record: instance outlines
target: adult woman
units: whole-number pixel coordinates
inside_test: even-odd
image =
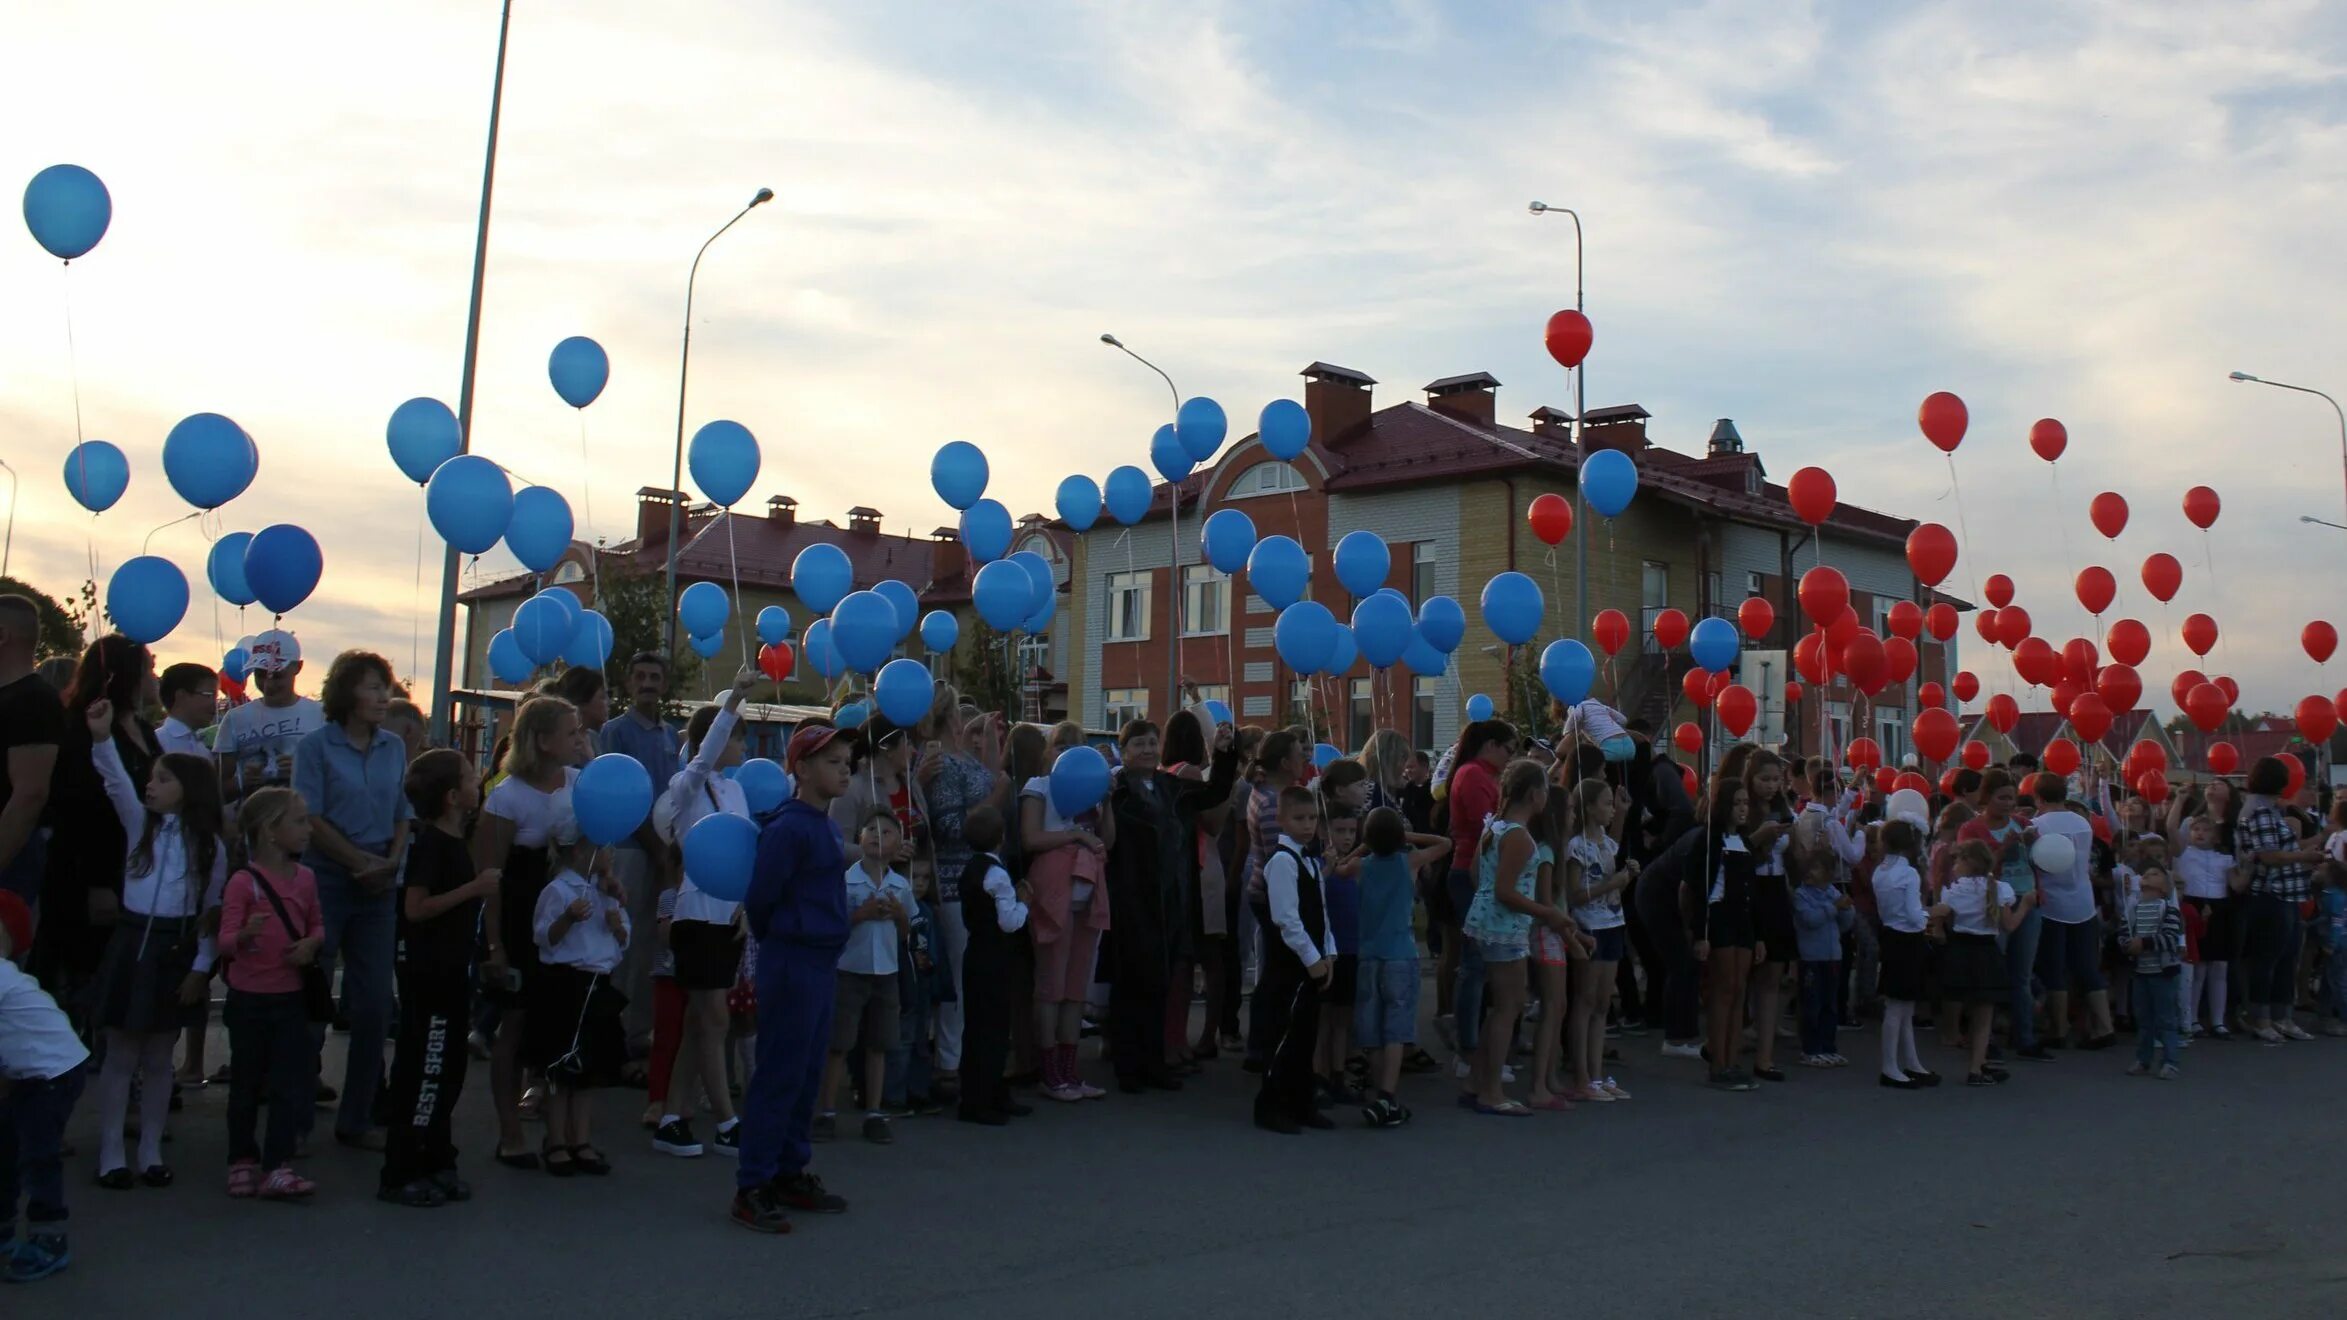
[[[1429,921],[1438,924],[1444,939],[1438,966],[1438,986],[1451,985],[1451,1034],[1458,1061],[1453,1070],[1463,1080],[1479,1044],[1485,973],[1479,950],[1461,934],[1463,923],[1477,887],[1474,863],[1486,821],[1500,806],[1500,775],[1512,759],[1516,742],[1515,729],[1502,720],[1472,722],[1460,735],[1445,796],[1448,832],[1453,840],[1452,867],[1440,892],[1440,911],[1434,893],[1428,894]]]
[[[31,970],[59,1002],[80,1014],[80,992],[97,970],[119,913],[128,842],[94,765],[85,715],[96,700],[107,700],[114,714],[113,742],[133,785],[143,793],[151,767],[162,751],[154,731],[138,714],[155,677],[149,650],[119,634],[107,634],[91,645],[81,658],[64,695],[67,718],[59,739],[45,821],[51,833]]]
[[[1227,724],[1212,731],[1213,747],[1229,755],[1231,773],[1218,794],[1183,793],[1189,816],[1183,836],[1187,850],[1182,862],[1184,917],[1172,950],[1172,971],[1166,1021],[1167,1063],[1195,1073],[1197,1054],[1189,1042],[1189,1005],[1195,969],[1206,964],[1209,924],[1219,934],[1224,928],[1224,876],[1216,840],[1227,820],[1233,798],[1228,788],[1236,779],[1235,732]],[[1207,721],[1195,711],[1181,711],[1169,720],[1161,743],[1160,762],[1166,771],[1186,786],[1208,781],[1217,752],[1208,747]],[[1219,1011],[1210,988],[1219,972],[1219,962],[1208,972],[1209,995],[1206,1021],[1211,1028]]]
[[[1208,987],[1210,1012],[1200,1034],[1195,1056],[1211,1059],[1224,1050],[1244,1054],[1245,1040],[1240,1008],[1244,994],[1244,969],[1258,946],[1258,928],[1244,916],[1246,882],[1251,851],[1249,811],[1252,805],[1256,759],[1266,732],[1258,726],[1243,726],[1233,736],[1233,753],[1242,773],[1235,777],[1214,850],[1222,879],[1223,902],[1219,967]],[[1201,951],[1207,959],[1216,956],[1212,947]]]
[[[969,811],[981,805],[1005,808],[1011,784],[995,770],[1001,760],[1002,722],[1000,715],[963,719],[960,693],[950,685],[938,685],[928,720],[919,730],[928,740],[915,766],[915,781],[926,795],[936,878],[935,906],[956,993],[955,1000],[938,1006],[935,1043],[939,1073],[956,1074],[961,1062],[963,1015],[961,996],[963,960],[969,937],[963,914],[960,881],[974,850],[963,838],[963,824]]]
[[[1707,830],[1689,820],[1654,855],[1638,876],[1634,890],[1635,904],[1656,953],[1648,968],[1660,978],[1648,985],[1650,1011],[1656,1013],[1665,1037],[1660,1053],[1667,1057],[1698,1057],[1702,1048],[1698,1018],[1698,990],[1702,974],[1689,931],[1692,916],[1706,900],[1707,878],[1702,870]]]
[[[381,1083],[391,1007],[396,934],[395,891],[414,813],[404,790],[407,761],[404,743],[381,727],[390,710],[390,664],[374,653],[354,650],[339,654],[330,667],[320,699],[326,723],[296,745],[293,786],[308,808],[312,824],[311,844],[302,861],[314,872],[324,925],[318,963],[330,979],[338,955],[343,961],[343,993],[350,1029],[345,1079],[334,1129],[338,1143],[381,1150],[384,1136],[373,1125],[374,1100]]]
[[[2029,855],[2036,836],[2030,826],[2016,817],[2017,788],[2008,771],[1994,767],[1983,775],[1981,814],[1964,824],[1957,834],[1957,842],[1976,841],[1984,843],[1998,861],[1997,877],[2013,889],[2017,903],[2036,892],[2036,874]],[[2042,915],[2033,902],[2021,920],[2006,933],[2004,947],[2010,999],[2008,1004],[2012,1045],[2017,1057],[2042,1061],[2052,1057],[2036,1039],[2035,1000],[2032,984],[2042,930]]]
[[[2238,864],[2249,880],[2244,915],[2244,946],[2247,977],[2246,1007],[2249,1033],[2264,1045],[2312,1038],[2294,1020],[2298,958],[2304,935],[2300,908],[2310,893],[2311,867],[2325,861],[2323,849],[2300,842],[2290,811],[2280,799],[2288,786],[2288,768],[2280,757],[2262,757],[2252,768],[2236,832]]]
[[[1248,846],[1246,862],[1245,899],[1257,932],[1257,945],[1267,958],[1278,936],[1270,914],[1263,870],[1279,844],[1278,799],[1284,789],[1299,782],[1308,765],[1309,748],[1283,728],[1266,734],[1256,752],[1254,780],[1245,807]],[[1275,1013],[1269,996],[1258,993],[1250,1000],[1246,1046],[1246,1068],[1252,1072],[1262,1072],[1278,1042],[1270,1027]]]
[[[1371,734],[1356,758],[1367,771],[1368,797],[1362,809],[1363,816],[1381,808],[1401,809],[1407,769],[1411,755],[1408,744],[1401,734],[1391,728],[1380,728]]]
[[[876,716],[865,728],[871,750],[854,775],[847,792],[833,801],[828,813],[849,840],[855,839],[875,810],[886,809],[896,816],[902,837],[893,866],[901,872],[912,857],[927,850],[929,841],[928,800],[912,773],[915,750],[913,731]]]

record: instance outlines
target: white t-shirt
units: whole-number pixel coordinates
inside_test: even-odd
[[[1584,833],[1575,835],[1566,843],[1565,858],[1570,863],[1579,863],[1583,871],[1582,883],[1585,887],[1601,883],[1613,874],[1619,844],[1609,836],[1601,836],[1594,841]],[[1625,924],[1619,895],[1618,891],[1591,903],[1573,906],[1569,912],[1576,923],[1590,930],[1613,928]]]
[[[1060,814],[1052,802],[1048,776],[1029,778],[1021,788],[1020,798],[1034,798],[1040,802],[1042,811],[1042,829],[1046,832],[1080,831],[1098,835],[1094,823],[1098,818],[1098,808],[1080,814],[1078,819],[1072,820]],[[1071,884],[1071,903],[1088,904],[1094,896],[1094,885],[1089,881],[1078,879]]]
[[[2332,861],[2347,865],[2347,829],[2330,834],[2325,844],[2325,851]]]
[[[1989,877],[1984,876],[1958,876],[1942,892],[1941,901],[1952,909],[1952,930],[1958,933],[1977,935],[1994,935],[2001,932],[1989,922],[1987,905]],[[1995,881],[1997,903],[2008,910],[2018,900],[2011,886],[2000,879]]]
[[[2045,920],[2071,925],[2086,923],[2095,916],[2091,869],[2095,835],[2087,819],[2073,810],[2063,809],[2039,813],[2032,824],[2040,836],[2058,834],[2072,841],[2076,857],[2068,873],[2037,872],[2041,907]]]
[[[2211,900],[2226,898],[2229,893],[2229,877],[2236,860],[2229,855],[2214,850],[2187,846],[2178,857],[2175,866],[2186,897]]]
[[[67,1018],[51,997],[12,961],[0,957],[0,1076],[13,1081],[48,1081],[60,1076],[90,1058]]]
[[[1569,721],[1579,733],[1602,745],[1609,740],[1626,735],[1621,713],[1593,698],[1582,701],[1572,712]]]
[[[216,731],[213,752],[232,759],[237,771],[239,797],[265,784],[290,785],[290,775],[279,775],[277,757],[291,758],[302,738],[325,724],[322,707],[316,700],[304,697],[285,707],[272,707],[264,701],[253,701],[234,707],[223,716]]]
[[[571,814],[570,791],[578,771],[565,767],[563,786],[551,792],[544,792],[510,776],[492,788],[483,803],[483,812],[511,822],[513,829],[513,845],[521,847],[545,847],[556,821]]]
[[[573,966],[592,973],[609,974],[617,967],[629,939],[626,934],[614,936],[606,923],[606,913],[619,912],[622,932],[632,931],[624,906],[574,871],[566,869],[556,874],[540,893],[534,911],[533,932],[544,963]],[[559,943],[551,941],[553,927],[574,901],[583,897],[590,904],[588,916],[570,925]]]

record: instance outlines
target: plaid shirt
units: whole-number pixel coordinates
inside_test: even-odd
[[[2304,848],[2290,817],[2272,800],[2260,800],[2241,815],[2236,830],[2237,859],[2251,877],[2250,893],[2276,896],[2293,902],[2305,899],[2310,891],[2310,868],[2298,862],[2262,866],[2255,861],[2256,854],[2270,852],[2295,852]]]

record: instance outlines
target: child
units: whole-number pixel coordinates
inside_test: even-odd
[[[1416,940],[1412,928],[1416,875],[1450,855],[1452,844],[1446,836],[1406,832],[1403,815],[1389,807],[1371,812],[1365,827],[1368,855],[1361,864],[1358,960],[1354,1017],[1354,1044],[1375,1054],[1375,1095],[1362,1111],[1370,1127],[1389,1128],[1409,1123],[1411,1112],[1395,1101],[1405,1048],[1414,1044],[1420,982]]]
[[[898,949],[910,928],[910,911],[916,899],[909,881],[890,867],[901,842],[901,828],[893,811],[883,805],[872,810],[859,831],[860,859],[846,871],[846,895],[852,927],[838,966],[838,983],[828,1062],[811,1139],[824,1142],[834,1138],[836,1126],[835,1098],[845,1074],[848,1053],[860,1047],[863,1059],[866,1112],[861,1131],[867,1141],[888,1145],[894,1138],[883,1110],[887,1053],[896,1046],[900,1011]]]
[[[30,946],[33,921],[21,897],[0,889],[0,1277],[9,1282],[29,1282],[55,1273],[71,1263],[67,1235],[68,1211],[63,1188],[63,1131],[84,1083],[88,1055],[59,1006],[14,961]],[[26,1240],[15,1241],[19,1196],[25,1200]]]
[[[2127,1070],[2131,1077],[2152,1074],[2156,1046],[2159,1056],[2158,1079],[2171,1080],[2178,1075],[2180,1000],[2175,989],[2182,961],[2183,931],[2181,919],[2170,899],[2170,884],[2166,871],[2155,867],[2140,876],[2140,896],[2122,916],[2120,939],[2123,950],[2133,958],[2136,1008],[2142,1019],[2134,1065]]]
[[[2347,865],[2335,860],[2316,867],[2315,878],[2319,886],[2314,924],[2316,941],[2324,954],[2322,1007],[2326,1018],[2321,1028],[2322,1035],[2334,1037],[2347,1036]],[[2334,832],[2326,851],[2333,851],[2343,835]],[[2333,823],[2342,815],[2342,805],[2333,806]]]
[[[1472,1080],[1474,1111],[1488,1116],[1527,1117],[1534,1111],[1506,1096],[1503,1088],[1505,1063],[1527,995],[1526,973],[1532,925],[1537,922],[1567,935],[1574,927],[1563,910],[1537,901],[1537,845],[1526,824],[1544,810],[1548,792],[1546,770],[1534,760],[1520,759],[1510,764],[1502,777],[1499,808],[1478,842],[1476,889],[1462,928],[1475,941],[1486,968],[1488,1004]]]
[[[322,917],[314,874],[298,861],[311,837],[311,822],[304,800],[289,788],[267,785],[248,794],[238,813],[250,861],[226,886],[221,917],[226,939],[228,997],[223,1012],[232,1056],[227,1118],[229,1145],[228,1195],[235,1198],[296,1199],[313,1193],[314,1184],[291,1169],[302,1118],[313,1099],[317,1052],[303,970],[315,965],[322,938]],[[265,1142],[256,1142],[254,1131],[263,1102],[270,1112]]]
[[[1334,969],[1321,994],[1319,1036],[1314,1065],[1320,1094],[1332,1103],[1359,1105],[1365,1097],[1345,1084],[1344,1069],[1351,1050],[1353,1008],[1356,1000],[1360,905],[1360,868],[1364,854],[1359,846],[1360,818],[1357,814],[1329,810],[1325,817],[1326,842],[1323,853],[1323,879],[1326,913],[1336,956]]]
[[[1335,1125],[1314,1106],[1312,1057],[1317,1040],[1320,991],[1334,974],[1334,944],[1328,933],[1321,863],[1308,853],[1320,830],[1319,796],[1303,785],[1289,785],[1278,792],[1278,835],[1274,850],[1262,871],[1276,942],[1267,941],[1257,993],[1279,1020],[1266,1019],[1277,1044],[1254,1103],[1254,1123],[1267,1130],[1292,1136],[1307,1127],[1324,1130]]]
[[[2171,840],[2177,845],[2174,875],[2180,883],[2186,908],[2200,917],[2201,929],[2195,942],[2199,959],[2188,966],[2184,1018],[2186,1032],[2227,1041],[2233,1036],[2225,1021],[2231,960],[2240,943],[2235,859],[2228,853],[2217,850],[2218,825],[2204,814],[2182,815],[2183,798],[2179,795],[2169,817]],[[2207,1006],[2205,1017],[2201,1011],[2204,992]]]
[[[608,854],[582,836],[576,817],[565,811],[554,820],[548,835],[558,869],[538,896],[531,924],[540,965],[529,981],[523,1059],[547,1078],[549,1095],[544,1107],[545,1133],[539,1154],[546,1172],[559,1177],[609,1174],[609,1160],[589,1142],[592,1090],[614,1084],[626,1055],[621,1015],[626,1000],[608,979],[622,959],[632,934],[624,892],[611,872]]]
[[[2035,891],[2017,896],[2010,885],[1996,875],[1999,861],[1987,842],[1971,838],[1956,846],[1950,859],[1952,875],[1931,915],[1949,921],[1948,943],[1942,962],[1941,990],[1948,1001],[1959,1004],[1965,1012],[1964,1038],[1969,1050],[1968,1087],[1993,1086],[2009,1080],[2007,1073],[1987,1060],[1995,1007],[2010,1000],[2008,972],[1996,939],[2020,927],[2036,901]]]
[[[472,1013],[471,968],[474,935],[484,901],[495,901],[502,875],[496,867],[475,872],[465,834],[480,799],[479,774],[468,757],[447,748],[420,753],[409,766],[404,792],[422,826],[409,853],[399,912],[397,961],[400,1019],[397,1050],[384,1105],[390,1119],[377,1199],[423,1209],[470,1198],[469,1186],[457,1175],[449,1124],[466,1077],[469,1053],[462,1042]]]
[[[981,805],[965,815],[962,836],[975,852],[964,875],[976,873],[980,883],[962,885],[959,901],[970,938],[965,950],[962,983],[964,1032],[963,1084],[957,1117],[962,1121],[997,1127],[1032,1113],[1031,1107],[1013,1100],[1004,1073],[1010,1041],[1013,978],[1027,972],[1024,937],[1032,891],[1022,883],[1015,886],[996,852],[1002,844],[1005,823],[998,808]]]
[[[1705,865],[1709,878],[1704,905],[1698,908],[1692,933],[1696,960],[1709,963],[1709,1015],[1706,1020],[1710,1086],[1724,1091],[1751,1091],[1758,1083],[1736,1065],[1744,1012],[1744,996],[1757,943],[1752,910],[1752,888],[1758,857],[1743,839],[1752,822],[1752,794],[1739,778],[1727,777],[1717,787],[1706,836]]]
[[[1886,1002],[1881,1033],[1881,1065],[1879,1086],[1909,1091],[1939,1084],[1938,1075],[1922,1067],[1915,1036],[1916,1005],[1925,997],[1926,930],[1930,922],[1921,898],[1921,878],[1916,865],[1921,846],[1922,832],[1909,820],[1893,819],[1881,828],[1883,856],[1871,879],[1883,925],[1882,944],[1881,993]]]
[[[97,1024],[107,1035],[98,1084],[99,1185],[112,1190],[170,1186],[174,1175],[161,1156],[172,1084],[172,1054],[183,1010],[204,996],[214,958],[214,940],[201,931],[201,914],[219,901],[227,874],[218,775],[207,761],[168,752],[154,762],[142,802],[114,746],[112,702],[101,698],[86,713],[95,765],[129,845],[120,910],[94,985]],[[139,1172],[134,1176],[125,1153],[125,1128],[134,1072],[140,1089]]]
[[[1102,804],[1066,817],[1052,803],[1047,765],[1044,773],[1027,777],[1019,791],[1020,835],[1027,854],[1027,880],[1034,893],[1032,936],[1035,953],[1035,1019],[1046,1097],[1064,1103],[1104,1098],[1106,1091],[1083,1082],[1079,1072],[1078,1055],[1084,1006],[1104,932],[1110,927],[1111,915],[1104,879],[1105,859],[1115,840],[1115,813]],[[1049,751],[1054,755],[1082,742],[1081,727],[1055,729]],[[1029,741],[1023,731],[1012,739],[1015,746]]]
[[[1538,1111],[1569,1112],[1573,1105],[1567,1094],[1576,1089],[1558,1069],[1567,1023],[1577,1005],[1569,989],[1573,959],[1595,949],[1593,943],[1581,950],[1552,928],[1540,925],[1532,931],[1529,958],[1542,1011],[1533,1037],[1533,1077],[1528,1093],[1527,1106]],[[1549,906],[1562,906],[1566,898],[1559,854],[1569,848],[1576,830],[1574,795],[1551,792],[1545,805],[1543,827],[1535,848],[1536,901]]]
[[[940,993],[951,995],[951,983],[942,966],[933,899],[935,891],[933,855],[921,852],[907,866],[914,895],[900,957],[899,982],[900,1013],[896,1045],[887,1051],[882,1105],[892,1117],[934,1115],[940,1108],[931,1097],[932,1061],[929,1040],[930,1008]]]
[[[1803,1065],[1815,1068],[1841,1067],[1848,1063],[1837,1051],[1838,1012],[1835,993],[1841,979],[1842,934],[1856,922],[1851,899],[1836,887],[1831,854],[1825,851],[1823,816],[1807,812],[1796,821],[1790,858],[1800,886],[1794,891],[1794,916],[1800,961],[1799,1014]]]
[[[198,732],[214,724],[218,707],[217,673],[202,664],[183,662],[164,667],[158,678],[158,697],[166,717],[154,732],[157,744],[164,753],[184,753],[210,763],[215,755]],[[209,1020],[209,994],[183,1010],[184,1046],[175,1082],[192,1088],[207,1085],[205,1059]],[[207,909],[208,933],[217,936],[217,908]]]
[[[1570,899],[1572,921],[1593,940],[1593,950],[1573,967],[1568,1038],[1573,1074],[1571,1099],[1604,1102],[1631,1099],[1630,1093],[1604,1072],[1605,1018],[1618,964],[1627,952],[1626,926],[1620,895],[1634,882],[1638,869],[1634,861],[1616,868],[1620,844],[1614,833],[1620,803],[1614,788],[1601,779],[1584,779],[1573,792],[1579,829],[1568,841],[1563,860],[1563,889]]]

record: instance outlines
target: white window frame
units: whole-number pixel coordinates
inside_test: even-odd
[[[1658,652],[1662,649],[1659,642],[1654,638],[1653,627],[1656,617],[1668,607],[1670,567],[1667,561],[1642,560],[1640,568],[1641,616],[1639,627],[1640,642],[1643,649]],[[1648,598],[1648,575],[1658,570],[1662,578],[1662,597],[1659,603]]]
[[[1150,640],[1153,609],[1153,572],[1149,571],[1111,572],[1105,578],[1106,602],[1104,638],[1111,642],[1141,642]]]
[[[1758,572],[1748,572],[1745,594],[1746,599],[1765,597],[1765,592],[1764,575]]]
[[[1210,564],[1183,566],[1183,637],[1226,636],[1230,630],[1231,578]],[[1204,627],[1197,623],[1203,598],[1213,596],[1215,607]]]
[[[1439,693],[1438,678],[1420,675],[1412,679],[1412,744],[1414,748],[1431,750],[1435,737],[1435,723]]]
[[[1218,700],[1229,706],[1232,700],[1232,690],[1229,684],[1199,684],[1193,686],[1195,701],[1202,704],[1208,701]]]
[[[1309,489],[1309,482],[1293,464],[1270,458],[1247,469],[1236,477],[1221,498],[1225,500],[1244,499],[1303,492]]]
[[[1134,719],[1146,719],[1149,713],[1150,690],[1146,688],[1118,688],[1103,690],[1102,719],[1104,726],[1111,730],[1120,730],[1124,724]]]
[[[1423,605],[1426,598],[1439,593],[1439,586],[1434,580],[1434,569],[1438,561],[1433,541],[1414,542],[1411,549],[1412,578],[1411,583],[1412,605],[1414,609]],[[1423,576],[1423,589],[1420,583]]]
[[[1350,746],[1357,750],[1366,744],[1368,735],[1376,731],[1375,693],[1374,680],[1366,678],[1350,680],[1347,689],[1344,729]]]

